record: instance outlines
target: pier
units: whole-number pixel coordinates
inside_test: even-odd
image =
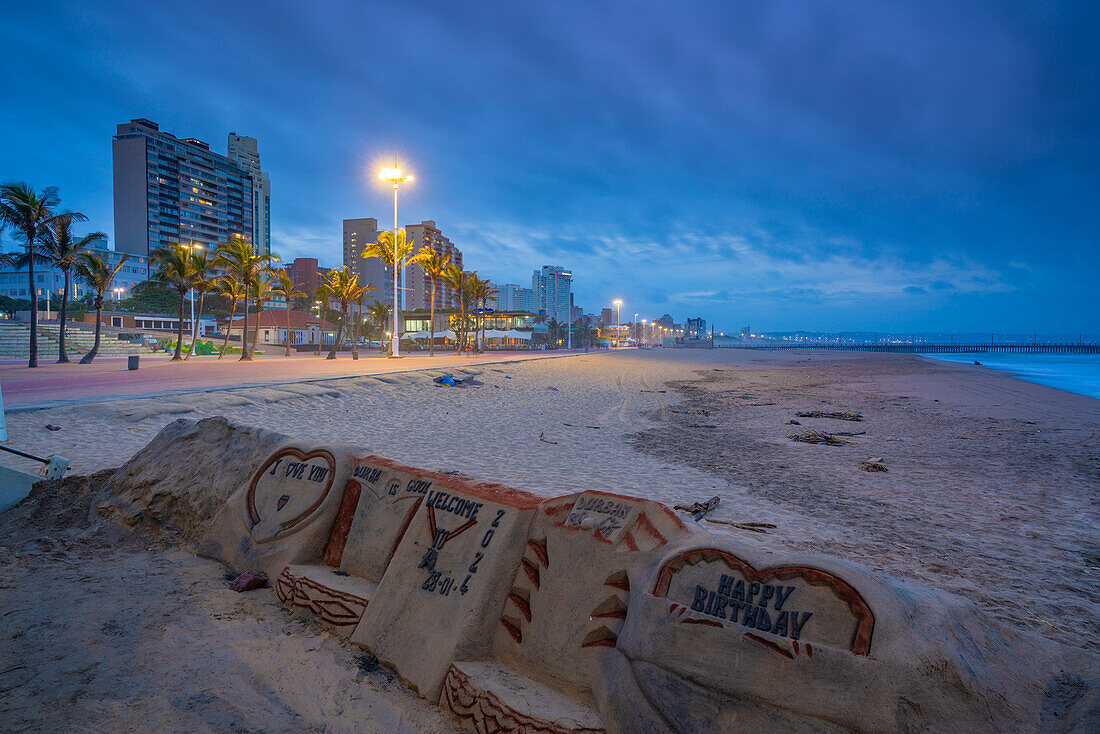
[[[765,350],[795,350],[799,349],[841,351],[910,353],[975,353],[1058,354],[1100,354],[1100,344],[1084,343],[1034,343],[1030,344],[1012,343],[929,343],[897,344],[845,344],[804,342],[796,343],[777,342],[773,344],[757,343],[735,344],[716,344],[715,348]]]

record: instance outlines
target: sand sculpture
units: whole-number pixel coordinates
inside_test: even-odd
[[[1078,681],[1051,644],[998,626],[966,600],[820,556],[778,557],[702,530],[660,503],[598,490],[549,499],[506,487],[407,467],[348,446],[316,445],[259,434],[259,440],[237,440],[234,461],[254,468],[200,528],[200,553],[220,559],[236,571],[266,572],[278,599],[373,653],[419,693],[453,713],[467,728],[480,732],[681,732],[742,730],[759,723],[780,731],[1013,731],[1056,728],[1051,691]],[[131,462],[147,462],[157,441],[217,452],[217,442],[196,437],[226,430],[225,420],[175,423]]]

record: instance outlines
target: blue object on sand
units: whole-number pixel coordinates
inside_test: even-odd
[[[509,376],[505,375],[504,378],[507,379],[512,379],[511,376]]]
[[[444,375],[443,379],[439,383],[446,386],[454,386],[458,383],[449,375]]]

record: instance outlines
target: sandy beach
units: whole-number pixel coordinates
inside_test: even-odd
[[[9,414],[9,444],[39,454],[59,453],[71,458],[73,476],[120,466],[170,422],[218,415],[299,438],[353,444],[409,465],[507,484],[548,497],[592,488],[650,498],[672,505],[722,498],[707,527],[772,550],[804,550],[838,556],[882,572],[963,595],[992,618],[1074,649],[1097,652],[1100,638],[1100,401],[1025,382],[994,371],[905,355],[721,350],[658,350],[603,353],[503,364],[472,364],[453,371],[471,378],[469,388],[438,387],[430,370],[184,393],[154,398],[108,399]],[[194,557],[187,548],[116,528],[95,514],[95,500],[73,479],[62,496],[35,496],[0,519],[0,717],[12,731],[62,730],[121,731],[137,719],[165,731],[449,731],[453,725],[437,708],[417,698],[355,648],[340,643],[282,610],[267,591],[238,595],[226,589],[221,565]],[[803,443],[788,438],[811,431],[834,433],[838,445]],[[810,411],[859,414],[861,421],[796,416]],[[773,526],[751,530],[723,523],[761,523]],[[869,472],[859,466],[868,460],[888,470]]]

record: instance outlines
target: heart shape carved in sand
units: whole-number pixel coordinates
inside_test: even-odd
[[[673,600],[668,612],[687,624],[699,624],[745,632],[759,639],[758,632],[766,632],[777,640],[810,642],[848,650],[857,655],[869,655],[875,616],[859,591],[845,580],[824,570],[798,565],[758,568],[727,551],[716,548],[699,548],[685,552],[666,561],[657,576],[652,595]]]
[[[251,535],[256,542],[268,542],[299,527],[323,504],[333,484],[335,465],[334,457],[326,450],[316,450],[307,452],[291,447],[280,450],[270,457],[252,479],[246,499],[246,503]]]

